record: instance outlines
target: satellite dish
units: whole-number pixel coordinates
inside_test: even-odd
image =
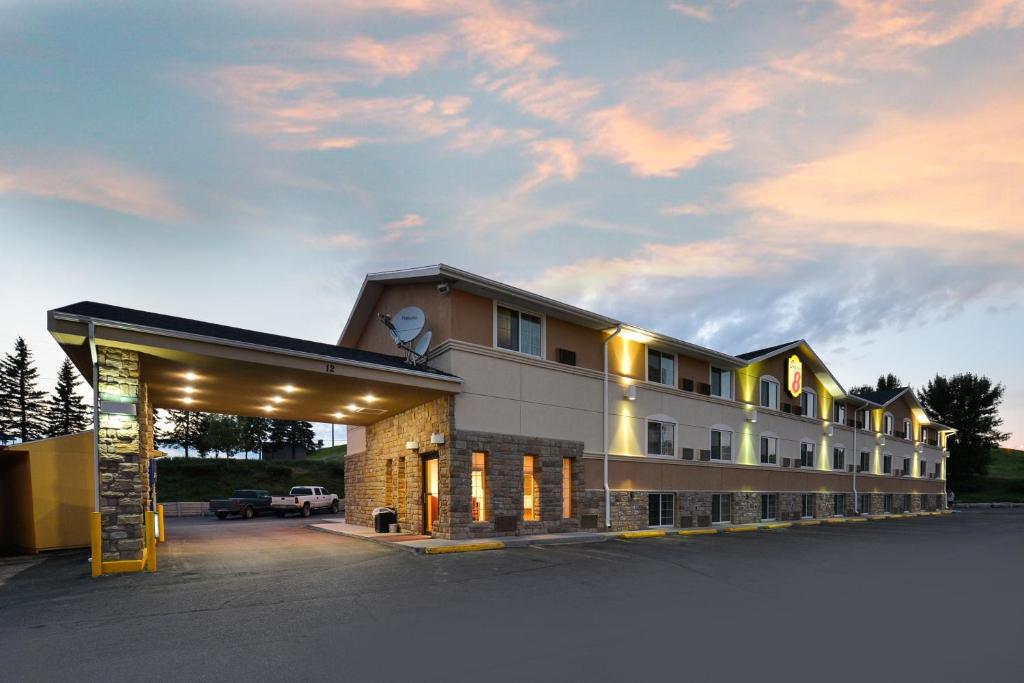
[[[413,351],[417,356],[422,357],[426,355],[432,335],[432,331],[427,331],[419,340],[414,347]]]
[[[418,307],[413,306],[404,308],[399,311],[390,319],[393,326],[391,333],[393,338],[398,342],[407,343],[416,338],[420,333],[425,325],[426,317],[422,309]]]

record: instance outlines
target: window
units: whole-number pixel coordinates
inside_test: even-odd
[[[858,501],[858,506],[857,510],[858,514],[870,514],[871,510],[870,499],[870,494],[858,494],[857,503]]]
[[[774,494],[761,494],[761,517],[762,521],[771,521],[776,519],[777,496]]]
[[[562,517],[565,519],[572,517],[572,475],[573,467],[572,458],[568,457],[562,457]]]
[[[532,455],[525,455],[523,459],[523,519],[527,521],[535,521],[540,519],[540,494],[536,474],[536,456]]]
[[[778,438],[773,436],[762,436],[760,440],[760,462],[763,464],[777,464],[778,446]]]
[[[674,386],[675,381],[674,376],[674,355],[666,353],[653,349],[648,349],[648,373],[647,377],[648,381]]]
[[[472,452],[471,488],[471,521],[477,522],[486,521],[486,452]]]
[[[844,516],[845,512],[845,507],[846,495],[841,493],[837,494],[833,494],[833,516]]]
[[[731,494],[712,494],[711,517],[712,523],[727,523],[731,521]]]
[[[718,429],[712,429],[710,435],[711,456],[712,460],[731,460],[731,442],[732,432]]]
[[[833,421],[842,425],[846,425],[847,421],[847,406],[844,404],[836,402],[834,403],[833,416]]]
[[[884,494],[883,497],[883,513],[888,514],[892,514],[893,502],[893,494]]]
[[[927,474],[927,461],[922,458],[919,462],[919,477],[926,478]]]
[[[496,313],[496,343],[499,348],[515,351],[535,356],[542,357],[542,319],[538,316],[518,311],[502,306],[497,306]]]
[[[715,367],[711,367],[710,383],[711,385],[711,395],[728,399],[732,399],[731,373],[730,371]]]
[[[864,409],[862,420],[863,418],[862,428],[866,431],[873,431],[874,426],[873,421],[872,415],[872,411],[868,409]]]
[[[801,442],[800,449],[800,467],[814,468],[814,443],[810,442]]]
[[[902,472],[903,476],[912,476],[911,465],[911,458],[903,458],[903,468]]]
[[[913,440],[913,425],[911,419],[903,419],[903,438],[910,440]]]
[[[668,422],[653,420],[648,420],[647,425],[647,430],[648,444],[647,451],[648,455],[665,456],[674,456],[674,436],[675,424]]]
[[[809,389],[805,389],[801,394],[800,400],[801,406],[801,413],[807,417],[816,418],[818,414],[817,403],[818,398],[815,392]]]
[[[883,468],[882,470],[883,474],[892,474],[892,454],[883,454]]]
[[[770,377],[762,377],[760,381],[760,406],[777,410],[779,409],[779,385],[778,381]]]
[[[912,509],[912,498],[911,494],[903,494],[902,499],[903,497],[903,506],[902,511],[906,512],[910,512]]]
[[[892,413],[885,413],[883,420],[883,430],[886,435],[892,436],[894,428],[894,419]]]
[[[942,466],[941,462],[938,461],[934,463],[934,474],[936,479],[941,478],[941,474]]]
[[[859,472],[870,472],[871,468],[870,460],[871,460],[871,452],[863,449],[860,453],[859,462]]]
[[[660,526],[673,526],[674,494],[663,494],[649,494],[649,526],[655,527]]]
[[[815,494],[802,494],[801,499],[801,516],[804,518],[811,518],[815,517]]]
[[[845,469],[845,448],[842,446],[836,446],[833,450],[833,455],[832,470],[841,470]]]

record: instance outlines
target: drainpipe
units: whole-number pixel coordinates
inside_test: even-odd
[[[94,503],[96,513],[100,512],[100,474],[99,451],[99,402],[98,379],[98,357],[95,339],[95,326],[93,321],[88,322],[88,340],[92,365],[93,407],[93,436],[95,485],[94,490]]]
[[[605,528],[611,528],[611,511],[608,461],[609,457],[609,428],[608,424],[609,412],[609,402],[608,398],[609,384],[608,353],[609,342],[623,331],[620,323],[611,335],[604,341],[603,354],[604,367],[603,418],[604,440],[603,475],[603,480],[605,496]]]
[[[856,414],[861,411],[855,410],[855,415],[853,433],[853,454],[856,459],[854,468],[853,485],[854,505],[855,513],[860,514],[859,499],[857,491],[857,476],[859,468],[859,452],[857,448],[857,438],[858,430],[856,426]]]

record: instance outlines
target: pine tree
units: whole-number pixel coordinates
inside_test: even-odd
[[[262,456],[262,446],[267,439],[270,431],[271,422],[269,419],[260,417],[239,417],[239,425],[241,436],[241,448],[246,454],[246,460],[250,452],[255,452],[260,459]]]
[[[70,360],[65,358],[58,371],[57,382],[54,391],[49,400],[45,415],[46,427],[46,434],[50,437],[71,434],[87,429],[91,424],[91,410],[84,402],[83,397],[75,391],[80,382],[77,376],[77,372]]]
[[[275,420],[271,424],[269,440],[274,450],[278,450],[284,447],[289,447],[292,459],[296,459],[298,449],[302,448],[309,452],[316,451],[315,435],[312,424],[305,421]]]
[[[241,433],[238,420],[235,416],[218,414],[209,416],[208,440],[211,450],[215,453],[224,453],[226,457],[230,458],[241,449]]]
[[[0,362],[0,395],[4,395],[4,431],[18,438],[23,442],[41,438],[46,430],[43,415],[45,392],[38,388],[38,371],[34,366],[31,353],[22,337],[18,337],[15,342],[14,352],[6,354]]]
[[[190,452],[196,450],[197,426],[198,418],[197,413],[191,411],[173,410],[166,410],[166,418],[170,424],[170,428],[159,433],[158,440],[163,444],[183,449],[186,460],[190,457]]]

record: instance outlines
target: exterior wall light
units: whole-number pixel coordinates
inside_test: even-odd
[[[877,439],[878,437],[878,443],[881,447],[886,445],[886,439],[884,434],[880,433],[879,433]]]
[[[432,433],[431,436],[430,443],[436,445],[441,445],[446,442],[446,438],[444,433]]]
[[[826,422],[823,426],[823,430],[825,435],[829,437],[834,436],[834,425]]]
[[[757,423],[758,419],[758,413],[756,409],[747,412],[745,416],[745,421],[752,423]]]
[[[134,402],[124,402],[105,400],[99,401],[99,412],[103,413],[121,415],[129,415],[133,416],[137,415],[137,404]]]
[[[624,393],[624,399],[631,401],[635,401],[637,397],[637,391],[635,385],[629,385]]]
[[[415,451],[419,449],[419,441],[407,441],[405,445],[405,449]]]

